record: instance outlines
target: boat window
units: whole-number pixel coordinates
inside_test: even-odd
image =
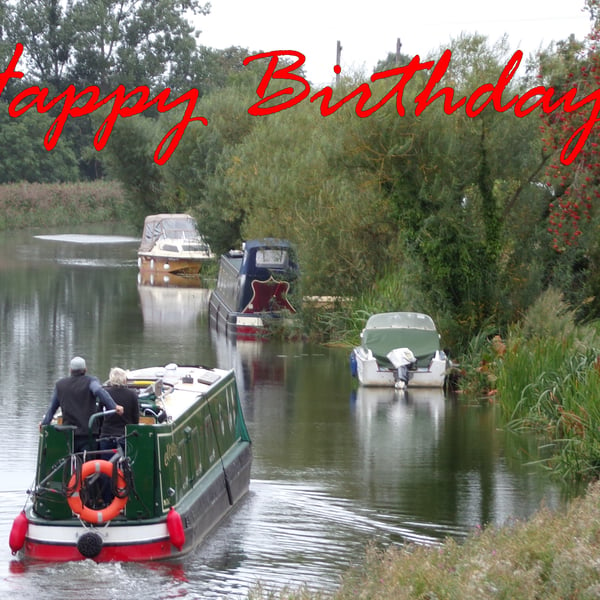
[[[288,263],[288,253],[286,249],[274,249],[265,248],[257,250],[256,256],[256,267],[286,267]]]
[[[162,222],[165,237],[174,238],[198,237],[198,234],[195,221],[188,219],[181,220],[169,219]]]

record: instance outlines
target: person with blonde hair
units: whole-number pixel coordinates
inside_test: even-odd
[[[139,405],[137,392],[131,388],[127,387],[127,374],[122,368],[114,367],[110,370],[108,385],[105,389],[117,405],[123,408],[122,414],[111,414],[104,416],[99,439],[99,449],[108,451],[102,457],[109,461],[118,447],[125,448],[125,425],[139,423]]]

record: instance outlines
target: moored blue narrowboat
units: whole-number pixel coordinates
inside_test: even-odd
[[[295,301],[299,276],[299,269],[294,249],[288,240],[268,239],[246,241],[242,250],[232,250],[220,257],[217,284],[211,295],[209,302],[209,317],[211,325],[217,330],[228,335],[255,337],[269,334],[270,329],[281,319],[291,316],[296,312]]]

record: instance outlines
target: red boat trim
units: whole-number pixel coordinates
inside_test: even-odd
[[[277,312],[285,310],[295,313],[296,311],[287,298],[287,294],[289,290],[290,286],[289,282],[275,280],[272,275],[268,280],[255,280],[251,282],[253,294],[248,304],[242,311],[242,313],[264,313]]]
[[[171,543],[169,539],[148,542],[118,545],[103,545],[101,551],[93,560],[99,562],[120,561],[124,562],[157,560],[171,558],[180,554]],[[39,542],[27,539],[25,543],[25,553],[30,559],[47,562],[61,562],[83,560],[87,560],[79,551],[75,545],[65,545]]]

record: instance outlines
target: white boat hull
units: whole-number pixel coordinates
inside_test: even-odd
[[[360,385],[366,386],[397,387],[397,368],[385,368],[380,366],[370,350],[361,346],[354,349],[353,353],[356,364],[356,375]],[[444,386],[448,365],[447,357],[443,352],[437,351],[427,368],[421,367],[409,371],[408,388],[422,387],[427,388],[440,388]]]

